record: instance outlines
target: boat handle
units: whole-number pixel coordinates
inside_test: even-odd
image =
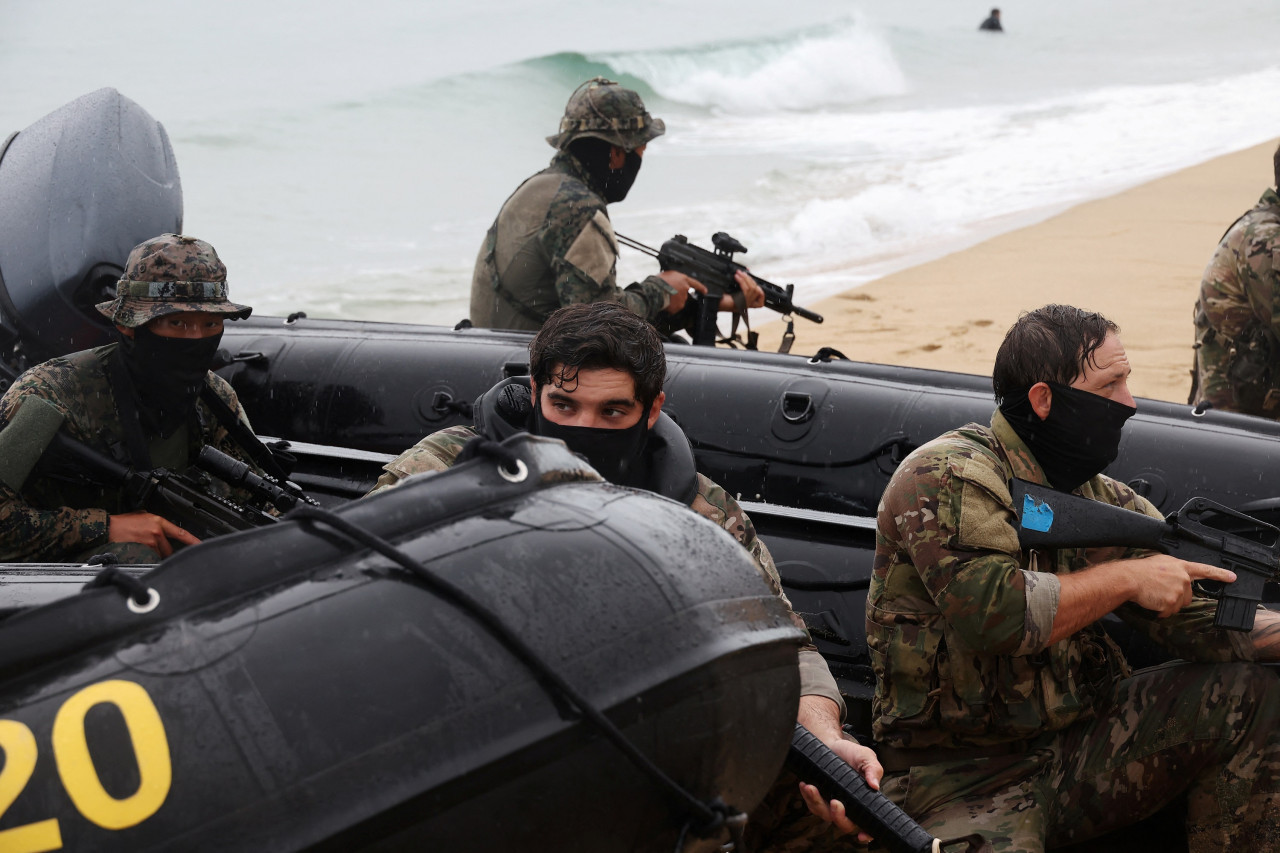
[[[811,419],[815,412],[814,405],[811,397],[808,393],[798,392],[786,392],[783,397],[781,409],[782,416],[788,423],[797,424],[803,423]]]

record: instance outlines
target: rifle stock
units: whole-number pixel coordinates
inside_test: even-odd
[[[1018,522],[1019,545],[1039,549],[1117,546],[1148,548],[1185,560],[1217,566],[1234,572],[1238,579],[1229,585],[1210,581],[1197,581],[1199,591],[1219,600],[1214,620],[1215,627],[1244,631],[1252,630],[1257,603],[1261,602],[1266,582],[1280,579],[1280,529],[1205,499],[1193,497],[1183,508],[1161,521],[1141,513],[1112,506],[1015,478],[1010,486]],[[1205,523],[1204,518],[1213,515],[1231,517],[1253,533],[1252,537],[1223,531]]]

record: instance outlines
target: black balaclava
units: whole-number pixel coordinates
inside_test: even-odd
[[[220,343],[222,333],[197,339],[164,337],[156,334],[144,326],[136,327],[133,338],[122,336],[121,349],[128,372],[133,382],[140,406],[139,415],[146,429],[158,431],[162,437],[168,437],[187,420],[193,410]]]
[[[541,411],[540,400],[534,398],[529,430],[537,435],[563,440],[571,451],[584,457],[604,479],[617,485],[643,487],[645,478],[642,461],[648,435],[648,408],[644,411],[635,425],[627,428],[617,429],[560,425],[545,418]]]
[[[1029,388],[1008,394],[999,407],[1017,435],[1024,441],[1054,487],[1064,491],[1072,491],[1105,469],[1117,456],[1123,425],[1137,410],[1093,393],[1049,381],[1052,397],[1048,416],[1043,420],[1034,412],[1028,396]]]
[[[642,164],[642,156],[634,151],[626,151],[624,164],[618,169],[612,169],[609,164],[612,144],[592,137],[578,140],[570,145],[570,151],[578,160],[600,188],[607,203],[614,203],[624,200],[635,180]]]

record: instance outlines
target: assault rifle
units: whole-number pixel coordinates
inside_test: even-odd
[[[711,239],[716,251],[709,251],[689,242],[685,236],[677,234],[658,250],[620,234],[616,235],[619,242],[657,258],[661,269],[681,272],[697,280],[707,288],[707,295],[693,294],[683,310],[658,328],[666,333],[688,327],[695,345],[714,346],[718,338],[717,315],[720,297],[725,293],[737,293],[740,289],[735,279],[735,272],[748,270],[733,260],[734,253],[747,253],[746,247],[725,232],[716,232]],[[779,286],[752,274],[753,278],[765,293],[765,307],[784,315],[790,321],[782,352],[787,352],[794,337],[790,315],[795,314],[816,323],[822,323],[824,318],[819,314],[795,305],[793,301],[794,285]],[[749,337],[748,349],[754,349],[754,337]]]
[[[1261,602],[1264,584],[1280,578],[1280,529],[1203,498],[1193,498],[1163,521],[1139,513],[1059,491],[1015,478],[1011,490],[1019,522],[1018,539],[1023,548],[1043,548],[1122,546],[1153,549],[1184,560],[1208,564],[1234,571],[1238,579],[1230,584],[1205,580],[1195,582],[1198,590],[1218,600],[1213,626],[1246,632],[1253,628],[1256,605]],[[1210,526],[1204,519],[1213,516],[1232,520],[1247,533],[1233,533]]]
[[[39,397],[26,397],[6,428],[3,436],[18,435],[23,443],[20,448],[0,447],[3,452],[19,448],[26,465],[9,465],[1,474],[16,491],[45,450],[50,448],[85,474],[121,484],[131,504],[166,519],[202,539],[277,523],[279,518],[261,509],[215,495],[199,479],[160,468],[148,471],[136,471],[60,432],[64,416],[52,404]],[[255,499],[287,512],[300,502],[316,503],[292,483],[281,483],[254,473],[247,465],[206,444],[201,450],[195,465],[203,471],[251,494]]]
[[[968,851],[979,850],[982,839],[975,835],[946,841],[942,841],[932,836],[894,803],[868,785],[861,775],[801,724],[797,722],[786,761],[787,767],[804,781],[817,787],[826,800],[839,799],[845,806],[848,817],[860,828],[893,853],[938,853],[960,844]]]

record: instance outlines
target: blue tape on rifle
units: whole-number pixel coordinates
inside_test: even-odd
[[[1028,494],[1024,496],[1022,511],[1021,523],[1024,528],[1039,532],[1048,532],[1053,525],[1053,511],[1049,503],[1037,500]]]

